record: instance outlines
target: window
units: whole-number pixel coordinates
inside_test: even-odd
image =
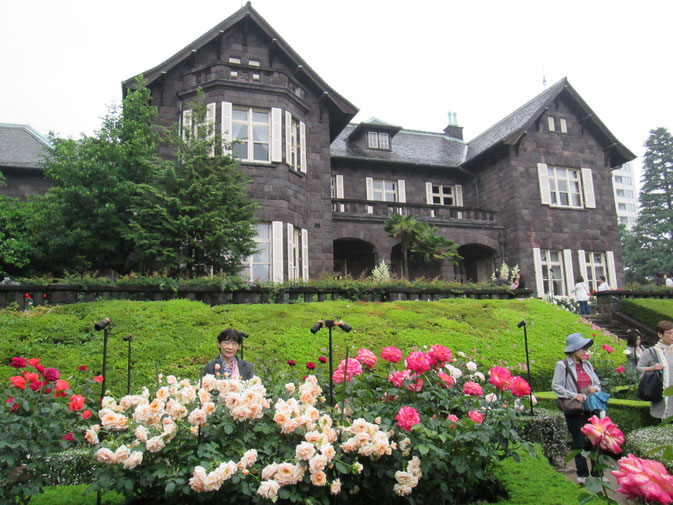
[[[397,202],[397,181],[392,181],[380,180],[374,179],[372,182],[373,196],[373,200],[378,201]]]
[[[455,206],[455,195],[453,186],[438,185],[432,184],[432,204],[436,205]]]
[[[389,137],[388,133],[368,132],[368,147],[374,149],[383,149],[387,150],[390,149],[389,144]]]
[[[634,217],[620,216],[619,219],[619,224],[623,224],[626,225],[631,226],[635,224],[636,220]]]
[[[300,172],[301,166],[301,153],[302,147],[301,143],[300,126],[296,120],[292,119],[290,129],[290,147],[291,156],[288,163],[291,167]]]
[[[547,119],[548,119],[548,127],[550,132],[552,132],[556,131],[555,128],[555,122],[554,117],[549,116]]]
[[[292,255],[290,260],[291,264],[291,270],[289,273],[289,279],[297,279],[301,278],[301,252],[302,248],[300,243],[301,237],[300,228],[293,227],[292,245],[291,252],[292,250]]]
[[[629,203],[618,203],[618,209],[624,211],[635,212],[636,210],[635,204]]]
[[[614,176],[614,182],[618,184],[632,185],[632,178],[628,176]]]
[[[597,281],[600,276],[607,276],[605,253],[593,252],[585,252],[586,270],[586,282],[588,283],[590,290],[598,290]]]
[[[249,65],[252,66],[258,67],[260,66],[260,62],[257,60],[249,60]]]
[[[252,161],[269,162],[270,112],[266,111],[249,108],[236,108],[234,107],[232,111],[232,128],[233,156],[245,161]]]
[[[238,64],[242,63],[239,57],[229,57],[228,61],[230,62],[228,63]]]
[[[248,257],[243,263],[242,273],[244,277],[253,282],[266,282],[271,280],[271,264],[272,258],[271,249],[272,249],[269,223],[263,223],[255,225],[257,231],[255,241],[258,252]]]
[[[547,171],[550,194],[550,201],[551,205],[570,207],[582,207],[582,201],[580,181],[580,175],[578,170],[572,169],[553,167],[548,167]]]
[[[567,133],[567,122],[565,118],[559,118],[559,124],[561,133]]]
[[[630,163],[626,163],[619,167],[618,169],[624,172],[631,172],[631,165]]]
[[[548,250],[541,250],[541,259],[543,286],[544,293],[562,297],[566,294],[565,287],[563,261],[562,251]]]
[[[631,190],[617,189],[616,192],[616,196],[619,197],[633,199],[634,197],[634,192]]]

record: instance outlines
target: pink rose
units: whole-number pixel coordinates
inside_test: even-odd
[[[612,348],[607,344],[603,344],[601,347],[608,353],[610,354],[613,353],[613,348]]]
[[[65,440],[72,442],[74,442],[75,441],[73,432],[70,432],[62,436],[62,439]]]
[[[459,419],[456,415],[452,414],[449,414],[446,419],[448,421],[452,423],[454,423],[450,425],[450,428],[455,429],[459,420]]]
[[[616,374],[617,373],[624,373],[625,369],[624,366],[620,366],[615,369]]]
[[[353,377],[361,375],[363,371],[359,361],[349,358],[347,369],[346,366],[346,360],[342,360],[336,370],[334,371],[332,379],[336,383],[350,382]]]
[[[478,423],[482,423],[484,420],[484,414],[479,411],[479,410],[476,409],[469,412],[468,411],[468,416],[473,422]]]
[[[34,372],[23,372],[23,375],[27,382],[34,382],[39,381],[40,378],[38,374]]]
[[[477,383],[469,381],[464,384],[463,389],[463,394],[471,396],[475,396],[480,397],[483,393],[482,387]]]
[[[437,361],[443,363],[452,361],[452,351],[446,347],[441,345],[436,344],[432,345],[428,354],[432,357]]]
[[[16,368],[23,368],[27,366],[27,362],[25,358],[21,357],[12,357],[9,366]]]
[[[630,499],[640,498],[646,501],[667,504],[673,502],[673,478],[662,464],[655,461],[642,459],[631,454],[618,460],[619,470],[611,472],[617,479],[619,485],[618,492],[625,494]]]
[[[443,372],[438,372],[437,375],[438,378],[443,381],[442,385],[446,387],[451,387],[455,384],[455,379],[451,376]]]
[[[402,387],[405,380],[409,378],[411,374],[411,370],[406,370],[402,371],[397,371],[392,374],[388,374],[388,380],[393,383],[397,387]]]
[[[98,383],[102,383],[103,381],[103,375],[99,375],[94,377],[93,376],[93,380]]]
[[[529,384],[521,377],[517,376],[510,381],[509,388],[513,395],[519,397],[530,395],[531,391]]]
[[[489,373],[490,375],[489,382],[499,389],[505,391],[509,389],[509,383],[511,379],[511,372],[507,369],[503,367],[497,366],[490,369]]]
[[[35,367],[40,363],[40,360],[36,358],[32,358],[27,361],[28,365]]]
[[[72,395],[70,398],[69,406],[70,412],[77,411],[81,410],[84,406],[85,402],[85,400],[84,396],[80,395]]]
[[[430,360],[426,354],[420,351],[413,351],[406,359],[406,368],[415,372],[418,374],[421,374],[426,371],[430,370],[431,364]]]
[[[377,360],[376,355],[372,352],[361,347],[358,351],[356,358],[360,363],[368,369],[373,369],[376,364]]]
[[[389,346],[382,349],[381,354],[382,359],[392,363],[398,363],[402,358],[402,354],[400,350],[393,346]]]
[[[420,376],[415,376],[412,378],[412,382],[408,385],[405,387],[410,391],[414,392],[418,392],[420,391],[422,387],[424,382]]]
[[[421,419],[419,414],[415,409],[411,407],[403,406],[399,410],[396,416],[397,424],[402,430],[407,431],[411,431],[412,427],[417,424],[420,424]]]
[[[60,378],[60,373],[58,369],[54,368],[48,368],[44,371],[43,376],[46,381],[55,381]]]
[[[599,445],[603,449],[618,455],[622,450],[620,445],[624,443],[624,434],[610,418],[606,417],[601,419],[594,415],[588,419],[589,422],[580,429],[587,437],[594,446]]]
[[[26,380],[21,376],[14,376],[9,378],[9,379],[12,384],[12,386],[22,390],[24,390],[26,386]]]

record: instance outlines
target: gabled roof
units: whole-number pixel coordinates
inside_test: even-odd
[[[583,113],[583,125],[594,133],[604,150],[608,151],[612,167],[620,165],[635,158],[634,154],[618,141],[564,77],[549,88],[470,141],[465,162],[470,161],[499,145],[515,145],[550,104],[562,94],[568,96]]]
[[[0,167],[30,168],[39,169],[44,157],[52,146],[48,139],[27,125],[0,123]]]
[[[373,117],[368,120],[360,123],[352,130],[348,137],[349,140],[356,140],[365,130],[372,129],[389,133],[391,138],[395,136],[403,127],[393,125],[375,117]]]
[[[291,62],[300,68],[304,78],[321,91],[328,104],[331,104],[330,115],[332,138],[357,114],[358,110],[355,106],[331,88],[318,75],[261,16],[251,5],[249,0],[245,6],[159,65],[140,74],[151,84],[165,73],[176,66],[197,51],[239,23],[251,21],[257,25],[262,32],[266,34],[271,42],[289,58]],[[130,87],[138,76],[135,76],[122,82],[123,89]]]
[[[432,167],[451,168],[457,168],[463,160],[466,147],[465,143],[446,134],[402,129],[396,134],[394,142],[390,143],[391,150],[370,149],[348,140],[352,133],[359,125],[349,124],[331,144],[330,153],[333,158],[344,158],[372,162],[399,163]]]

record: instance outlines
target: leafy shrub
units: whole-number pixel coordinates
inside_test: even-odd
[[[670,448],[673,447],[673,427],[669,424],[664,426],[652,426],[636,430],[626,435],[625,453],[631,453],[642,458],[653,459],[662,463],[669,471],[673,470],[673,453]]]
[[[559,468],[565,466],[565,458],[569,451],[571,440],[567,427],[563,413],[558,410],[551,410],[539,407],[534,409],[534,415],[522,415],[523,425],[520,434],[523,439],[533,443],[539,443],[542,447],[542,453],[552,465]]]
[[[647,298],[631,299],[623,298],[620,304],[620,311],[630,316],[647,325],[654,330],[658,322],[662,320],[673,320],[673,300],[669,299],[651,299]],[[670,288],[668,288],[668,294],[671,294]]]
[[[92,464],[90,447],[76,447],[51,454],[46,460],[46,464],[49,469],[45,476],[45,485],[71,485],[90,484],[93,480],[96,464]]]
[[[383,260],[373,269],[371,277],[374,281],[379,283],[384,281],[388,281],[390,278],[390,272],[387,264]]]

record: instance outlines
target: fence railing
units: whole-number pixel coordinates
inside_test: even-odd
[[[618,312],[621,300],[625,298],[642,298],[665,299],[673,299],[673,289],[657,291],[629,290],[618,290],[601,291],[595,293],[598,305],[598,313],[609,313]]]
[[[177,289],[142,286],[122,286],[44,285],[0,285],[0,308],[14,307],[24,309],[34,305],[65,304],[103,300],[116,300],[161,301],[181,298],[198,301],[211,305],[234,304],[321,302],[320,301],[345,299],[367,301],[438,300],[448,298],[499,299],[525,298],[531,295],[531,290],[522,290],[512,291],[500,289],[453,289],[447,290],[398,287],[377,288],[365,290],[305,287],[282,288],[264,287],[255,287],[243,288],[231,291],[223,291],[216,287],[182,287]]]

